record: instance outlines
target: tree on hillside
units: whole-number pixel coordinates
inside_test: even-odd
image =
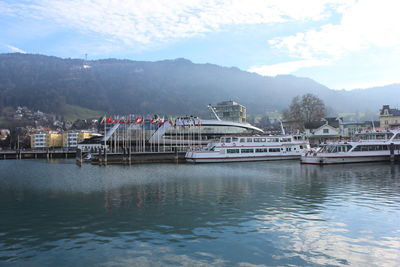
[[[302,96],[297,96],[293,98],[289,108],[283,111],[283,119],[287,121],[291,121],[297,124],[297,128],[303,130],[304,128],[304,124],[314,121],[318,121],[322,119],[326,114],[326,110],[324,102],[316,96],[312,94],[306,94]]]

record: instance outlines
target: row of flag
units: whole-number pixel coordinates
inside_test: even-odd
[[[173,120],[172,118],[167,119],[161,118],[155,118],[151,120],[150,124],[160,126],[166,123],[167,121],[172,126],[176,127],[177,126],[198,126],[202,125],[202,121],[199,119],[192,118],[178,119]],[[101,123],[112,124],[143,124],[144,122],[144,118],[140,116],[135,117],[135,118],[130,120],[128,119],[123,119],[108,117],[104,116],[101,121]]]

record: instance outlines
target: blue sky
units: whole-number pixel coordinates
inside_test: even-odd
[[[153,61],[180,58],[186,58],[196,63],[209,63],[238,68],[268,76],[287,74],[311,78],[333,89],[347,89],[364,88],[400,82],[400,29],[400,2],[395,0],[252,0],[169,0],[0,0],[0,53],[16,52],[27,53],[37,53],[62,57],[83,58],[88,54],[88,59],[112,58]]]

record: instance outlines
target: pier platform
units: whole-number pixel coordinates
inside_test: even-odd
[[[49,159],[54,158],[75,158],[76,154],[76,150],[0,150],[0,160],[14,159],[30,159],[45,158]]]
[[[82,161],[96,165],[105,165],[120,164],[127,165],[132,164],[155,163],[186,163],[185,156],[186,152],[136,152],[131,154],[113,153],[107,154],[105,158],[104,155],[95,155],[92,159],[87,161],[84,160]],[[76,160],[79,162],[79,159]]]

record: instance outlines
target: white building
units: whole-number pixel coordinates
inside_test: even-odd
[[[64,147],[71,148],[76,148],[78,144],[78,137],[79,133],[77,132],[67,132],[65,133],[64,134],[64,138],[63,143]]]
[[[31,138],[31,148],[45,148],[47,147],[46,138],[46,133],[40,132],[42,133],[37,133],[32,135]]]
[[[320,121],[311,122],[305,124],[305,132],[310,142],[310,144],[315,145],[330,141],[336,140],[344,136],[344,131],[342,122],[342,118],[325,118]]]

